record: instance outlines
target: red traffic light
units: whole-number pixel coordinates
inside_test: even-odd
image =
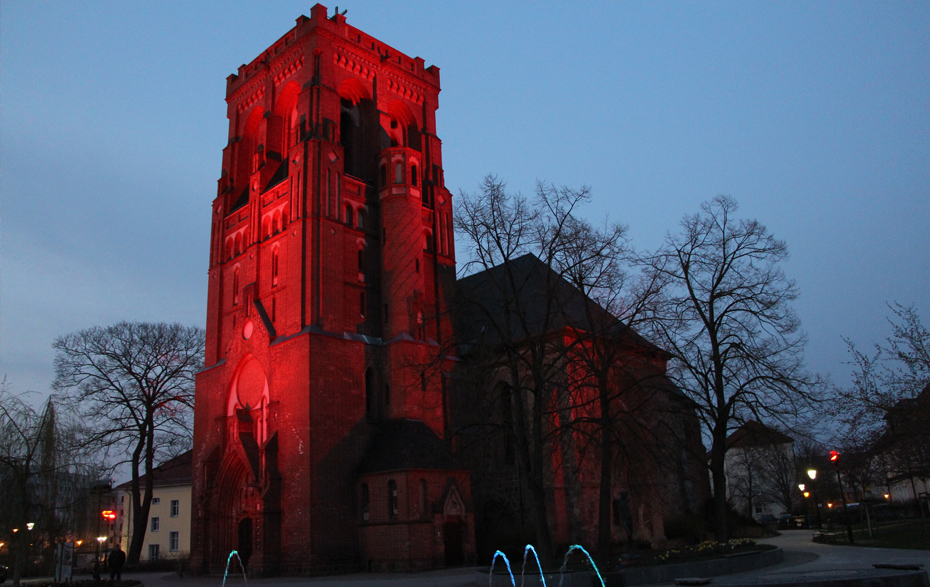
[[[114,521],[116,518],[116,512],[111,510],[105,510],[101,512],[103,518],[110,521]]]
[[[837,461],[839,457],[839,453],[837,451],[833,450],[834,451],[830,451],[830,460],[831,462],[835,462]]]

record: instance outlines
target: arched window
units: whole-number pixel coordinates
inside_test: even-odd
[[[364,211],[360,209],[357,215],[357,228],[362,231],[365,227],[365,216]]]
[[[361,486],[360,505],[361,519],[366,522],[369,521],[370,515],[370,498],[368,485],[363,483]]]
[[[411,182],[412,186],[416,187],[417,185],[418,178],[417,171],[417,167],[416,165],[412,165],[410,170]]]
[[[271,235],[271,220],[270,216],[266,216],[263,220],[262,227],[262,235],[263,239],[268,239]]]
[[[398,502],[398,491],[396,482],[392,479],[388,481],[388,513],[390,519],[396,519],[399,513]]]
[[[398,161],[395,165],[395,177],[394,179],[395,183],[404,183],[404,166],[402,162]]]
[[[344,211],[344,222],[351,227],[354,215],[352,207],[346,203]]]
[[[278,286],[279,264],[279,247],[275,246],[272,250],[271,267],[271,275],[272,287]]]
[[[233,305],[238,305],[240,300],[239,281],[239,268],[240,267],[236,266],[233,273],[232,290]]]

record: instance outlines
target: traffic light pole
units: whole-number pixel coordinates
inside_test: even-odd
[[[834,462],[841,498],[843,505],[844,512],[849,542],[850,545],[854,545],[855,543],[848,510],[847,503],[843,489],[839,467],[838,454],[830,459]]]

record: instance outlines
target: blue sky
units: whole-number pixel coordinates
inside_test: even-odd
[[[741,204],[741,215],[757,218],[788,244],[792,257],[785,269],[802,290],[796,308],[809,337],[808,366],[842,384],[849,381],[844,335],[864,346],[888,335],[886,301],[917,305],[927,323],[930,313],[930,2],[377,2],[357,1],[339,5],[350,23],[403,52],[441,67],[443,89],[436,123],[443,142],[446,185],[454,191],[476,191],[484,175],[495,172],[515,191],[531,194],[536,180],[593,188],[594,200],[585,213],[597,221],[605,215],[629,225],[635,246],[652,250],[682,217],[716,194],[732,194]],[[5,0],[0,7],[0,370],[14,390],[47,393],[53,376],[53,338],[81,328],[129,319],[204,324],[210,210],[227,135],[225,78],[284,34],[312,2],[49,1]]]

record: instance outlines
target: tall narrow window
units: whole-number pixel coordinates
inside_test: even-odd
[[[239,286],[239,268],[238,266],[234,268],[232,287],[233,290],[232,295],[233,301],[233,305],[238,305],[240,300],[239,299],[240,295]]]
[[[331,170],[327,169],[326,188],[326,199],[325,216],[330,217],[331,216],[332,202],[332,185]]]
[[[412,186],[416,187],[417,185],[417,180],[418,176],[417,171],[417,166],[413,165],[410,172],[411,176],[411,182]]]
[[[370,505],[369,489],[367,484],[362,484],[361,487],[360,503],[361,517],[362,521],[369,522],[370,512]]]
[[[396,483],[393,479],[388,481],[388,500],[389,506],[388,511],[390,519],[396,519],[399,513],[398,502],[398,492]]]
[[[170,532],[169,547],[169,551],[173,552],[177,552],[179,549],[179,532],[175,531]]]
[[[278,286],[279,264],[279,250],[277,246],[272,249],[271,272],[272,287]]]
[[[427,481],[424,479],[420,479],[419,484],[419,502],[420,514],[421,518],[425,518],[427,515]]]
[[[366,370],[365,377],[366,408],[366,412],[370,415],[374,413],[374,391],[373,370],[370,368]]]
[[[404,166],[402,162],[397,162],[395,165],[395,183],[404,183]]]

